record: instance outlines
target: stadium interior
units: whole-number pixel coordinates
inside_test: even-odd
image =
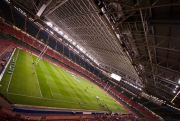
[[[180,33],[180,0],[0,0],[0,104],[0,121],[20,121],[25,120],[36,121],[78,121],[180,121]],[[54,80],[61,78],[67,83],[61,82],[62,86]],[[59,102],[56,100],[72,101],[71,105],[67,102]],[[74,94],[68,93],[69,90]],[[103,103],[102,100],[109,103]],[[74,101],[79,103],[72,103]],[[28,90],[27,92],[22,89]],[[106,96],[102,99],[105,94]]]

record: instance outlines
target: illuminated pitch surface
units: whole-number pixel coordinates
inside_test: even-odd
[[[57,107],[64,108],[77,109],[90,110],[94,110],[107,111],[107,109],[100,106],[100,103],[107,105],[109,109],[113,112],[117,112],[128,113],[125,109],[110,97],[107,94],[92,83],[80,77],[74,75],[70,73],[63,69],[43,60],[39,62],[35,69],[32,68],[32,64],[36,59],[36,57],[22,50],[17,49],[14,54],[8,67],[0,83],[1,87],[0,88],[0,92],[4,94],[8,98],[16,104],[24,104],[40,106]],[[16,64],[14,70],[12,74],[7,74],[8,71],[13,59],[15,60]],[[96,99],[95,96],[99,96],[99,100]]]

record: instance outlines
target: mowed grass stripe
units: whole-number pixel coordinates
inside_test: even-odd
[[[55,66],[53,67],[57,70],[53,70],[56,71],[59,75],[59,77],[60,75],[63,79],[61,83],[65,84],[65,87],[69,89],[69,88],[73,90],[73,92],[75,88],[76,92],[78,91],[82,91],[81,87],[76,85],[76,84],[72,82],[76,81],[71,79],[72,78],[68,79],[65,79],[70,76],[66,76],[67,72],[64,70]]]
[[[40,60],[39,64],[35,66],[37,67],[34,69],[36,69],[36,73],[38,78],[40,88],[42,93],[42,97],[46,98],[53,99],[49,86],[46,81],[46,78],[43,71],[44,68],[41,68],[40,65],[41,61],[42,61],[44,60]],[[33,61],[35,61],[37,57],[33,56],[31,57],[33,57]]]
[[[29,54],[24,51],[20,50],[18,55],[18,59],[16,61],[15,69],[13,74],[12,77],[8,92],[10,93],[14,93],[19,94],[32,96],[36,97],[40,97],[41,96],[38,87],[39,89],[36,79],[35,75],[32,73],[34,72],[31,65],[31,58],[30,54]]]
[[[44,62],[43,61],[44,65],[48,71],[50,75],[53,79],[54,80],[49,80],[47,81],[57,86],[59,90],[59,85],[66,86],[68,85],[65,85],[65,82],[64,84],[62,80],[64,79],[60,78],[59,79],[60,75],[58,75],[58,73],[52,69],[54,65],[50,64],[46,62]]]
[[[73,84],[68,82],[68,81],[64,79],[62,80],[64,84],[66,84],[64,87],[60,86],[60,88],[65,88],[71,95],[71,96],[75,97],[72,99],[77,102],[79,102],[79,98],[83,98],[82,94],[83,96],[82,91],[84,90],[80,89],[80,88],[81,87],[77,86]],[[54,65],[54,69],[57,69],[53,71],[59,72],[58,73],[58,75],[59,75],[62,77],[64,77],[60,75],[64,75],[63,74],[63,73],[67,73],[67,72],[62,70],[62,69],[55,66]],[[70,80],[70,82],[76,81],[75,82],[77,81],[74,80]],[[78,89],[77,87],[78,87],[79,87]]]
[[[42,95],[39,83],[37,75],[36,70],[33,64],[33,67],[32,67],[34,71],[33,74],[35,74],[37,83],[38,83],[39,91],[42,98]],[[32,55],[30,53],[32,63],[34,63],[33,60]]]
[[[80,85],[80,82],[78,82],[75,80],[73,79],[75,78],[73,78],[69,75],[66,76],[67,72],[66,71],[62,71],[62,69],[60,72],[58,68],[54,67],[56,70],[53,71],[59,72],[59,76],[60,75],[64,78],[66,79],[63,79],[63,83],[66,83],[68,85],[64,87],[65,89],[71,92],[74,91],[72,92],[76,91],[77,94],[79,92],[80,94],[83,90]],[[68,77],[70,78],[67,78]]]
[[[99,104],[95,99],[94,95],[95,96],[99,96],[102,100],[104,98],[101,98],[106,96],[107,98],[107,95],[102,91],[97,88],[93,88],[96,86],[92,85],[94,84],[81,78],[77,77],[80,81],[82,83],[79,83],[83,89],[82,91],[86,93],[82,94],[81,92],[81,94],[84,98],[81,99],[81,101],[88,104],[88,103],[96,105]],[[96,91],[95,93],[95,89],[97,91],[98,89],[98,94]],[[88,86],[88,88],[85,92],[85,90]],[[68,73],[71,77],[73,75],[71,75]],[[83,95],[86,94],[88,95]]]
[[[46,67],[46,63],[48,62],[42,61],[39,63],[39,65],[42,69],[46,79],[46,82],[51,82],[51,84],[47,83],[48,85],[53,99],[61,100],[65,99],[64,95],[58,96],[54,96],[54,93],[61,94],[61,92],[58,87],[55,83],[55,79],[53,74],[53,76],[50,74],[52,74],[51,70],[50,72],[48,67]]]
[[[73,76],[65,71],[64,72],[64,76],[68,77],[70,78],[66,81],[69,83],[74,85],[73,86],[72,88],[75,88],[75,92],[79,99],[80,98],[82,102],[85,98],[85,100],[89,100],[89,102],[94,101],[93,95],[94,96],[92,93],[88,93],[88,91],[85,91],[85,90],[88,85],[83,85],[83,82],[81,81],[77,82],[73,77]]]
[[[73,93],[68,91],[66,88],[67,87],[59,88],[58,84],[59,86],[60,81],[56,72],[53,67],[54,67],[54,65],[47,63],[44,62],[45,65],[47,70],[48,70],[51,77],[53,78],[54,86],[58,86],[58,89],[54,89],[52,86],[53,90],[52,89],[53,94],[53,97],[56,98],[57,98],[55,94],[54,96],[54,93],[59,94],[61,94],[61,98],[60,98],[61,100],[63,95],[63,98],[67,101],[76,101],[77,103],[76,96],[71,94],[73,94]],[[62,82],[61,85],[63,85]],[[50,81],[52,81],[51,79]],[[57,91],[59,92],[56,92]]]
[[[49,64],[49,65],[46,63],[47,68],[51,70],[48,70],[54,74],[55,73],[56,73],[56,75],[53,75],[57,77],[58,73],[55,72],[59,72],[61,73],[59,73],[61,77],[62,75],[62,79],[64,75],[67,78],[63,79],[63,82],[66,82],[71,85],[66,85],[66,87],[59,88],[61,91],[60,95],[61,94],[65,96],[63,97],[67,100],[73,100],[77,102],[77,101],[79,102],[88,103],[92,105],[93,104],[97,105],[97,101],[96,103],[92,103],[96,101],[93,100],[95,100],[93,96],[89,96],[89,94],[86,95],[86,91],[85,93],[82,93],[86,90],[84,90],[85,86],[82,86],[81,82],[77,82],[70,74],[63,70],[59,68],[56,68],[56,66],[52,65]],[[59,79],[54,80],[56,81]],[[76,93],[80,92],[79,93],[79,94]],[[53,69],[55,68],[56,70]],[[70,86],[72,87],[67,87]],[[82,87],[83,89],[80,88]],[[74,88],[75,90],[72,89]],[[60,71],[58,70],[60,69]],[[78,91],[79,90],[81,91]]]

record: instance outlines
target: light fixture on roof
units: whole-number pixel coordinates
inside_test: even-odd
[[[58,31],[59,34],[62,35],[63,35],[63,32],[62,31]]]
[[[180,80],[179,78],[178,84],[180,84]]]
[[[174,91],[173,89],[173,93],[176,93],[175,89]]]
[[[70,44],[69,47],[73,49],[73,48]]]
[[[58,28],[57,27],[53,27],[54,30],[57,31],[58,31]]]
[[[53,26],[51,22],[46,22],[46,24],[52,28]]]
[[[74,45],[76,45],[76,43],[74,42],[71,43]]]
[[[51,31],[48,31],[52,34],[55,34]]]
[[[84,49],[80,48],[79,47],[80,51],[84,51],[82,50]]]
[[[121,79],[121,77],[120,76],[113,73],[110,75],[113,79],[114,79],[118,81],[122,80]]]
[[[68,36],[66,35],[63,36],[65,37],[63,38],[68,39]]]

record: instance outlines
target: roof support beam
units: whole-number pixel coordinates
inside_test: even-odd
[[[175,27],[180,26],[180,19],[149,19],[148,22],[150,26],[170,26],[168,27],[173,26],[177,26]]]
[[[180,2],[176,2],[178,3],[171,3],[158,5],[154,5],[142,7],[137,7],[133,9],[123,10],[112,12],[107,12],[104,14],[109,14],[118,13],[131,11],[135,11],[144,9],[155,8],[162,7],[173,6],[180,5]]]
[[[180,72],[176,70],[174,70],[168,67],[164,67],[160,65],[159,64],[161,63],[157,64],[152,63],[152,66],[156,66],[160,68],[158,69],[162,68],[161,69],[170,71],[175,73],[180,74]],[[151,63],[147,61],[141,61],[143,62],[136,60],[135,60],[132,62],[143,64],[147,64],[151,65]]]
[[[164,82],[168,83],[170,86],[170,84],[173,85],[177,85],[177,83],[173,81],[168,79],[169,78],[165,78],[161,76],[160,75],[159,73],[157,76],[156,74],[156,78],[159,79]],[[147,74],[152,74],[152,72],[146,71]],[[157,79],[156,82],[158,82]]]
[[[115,3],[125,6],[132,8],[134,8],[134,6],[122,3],[123,2],[112,0],[103,0],[106,2]]]
[[[180,89],[179,91],[176,95],[171,101],[171,103],[176,99],[180,92]]]
[[[107,18],[104,13],[101,17],[104,23],[108,26],[111,33],[114,37],[116,42],[117,42],[120,48],[123,49],[121,46],[122,43],[121,43],[116,34],[112,27],[112,26],[107,19]],[[94,0],[90,0],[91,3],[95,6],[99,13],[102,13],[101,9],[94,3]],[[123,53],[127,58],[128,56],[128,58],[131,62],[131,59],[127,53],[125,53],[127,52]],[[134,67],[134,69],[135,69],[135,68]],[[140,78],[139,79],[140,81]],[[141,79],[141,81],[142,81],[142,80]]]
[[[162,47],[149,45],[139,44],[135,44],[139,47],[147,47],[152,48],[156,47],[154,48],[159,49],[169,51],[177,52],[177,54],[180,53],[180,50],[175,49],[171,48]],[[128,42],[126,43],[130,43],[132,42]]]
[[[59,1],[55,4],[59,4],[57,5],[51,9],[50,10],[47,14],[44,15],[47,16],[53,12],[58,8],[67,2],[69,0],[60,1],[62,0]]]
[[[40,17],[46,8],[47,7],[46,4],[43,4],[39,10],[38,11],[35,17],[35,19],[41,18]]]

